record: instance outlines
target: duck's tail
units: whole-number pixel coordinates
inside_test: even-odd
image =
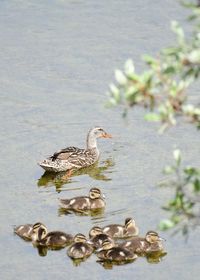
[[[38,162],[38,165],[42,167],[45,171],[57,172],[56,169],[56,165],[54,161],[51,160],[53,159],[48,158],[50,159],[46,159],[40,162]]]

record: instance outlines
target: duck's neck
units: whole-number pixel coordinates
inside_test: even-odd
[[[87,149],[97,149],[97,142],[96,138],[92,133],[88,133],[87,140]]]

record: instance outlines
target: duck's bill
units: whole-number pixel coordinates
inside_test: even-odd
[[[100,137],[103,138],[112,138],[112,135],[107,133],[102,133]]]

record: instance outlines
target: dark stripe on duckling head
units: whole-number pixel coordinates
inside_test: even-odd
[[[101,228],[97,226],[93,227],[89,232],[89,236],[90,238],[98,235],[102,233],[103,233],[103,232],[102,228]]]
[[[76,234],[74,237],[74,241],[75,243],[82,242],[86,242],[87,241],[86,236],[80,233]]]
[[[100,198],[101,196],[101,192],[99,188],[92,188],[91,190],[90,188],[89,197],[92,199]]]

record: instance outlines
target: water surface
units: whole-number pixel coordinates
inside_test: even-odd
[[[160,136],[155,133],[155,127],[144,122],[142,112],[130,112],[128,123],[123,121],[119,109],[109,110],[104,108],[107,86],[113,79],[113,70],[121,67],[127,58],[132,57],[138,67],[143,67],[138,57],[145,52],[154,54],[162,47],[171,43],[174,38],[170,31],[169,24],[170,19],[184,20],[185,12],[175,1],[141,1],[137,0],[115,1],[60,1],[13,1],[0,1],[1,38],[0,51],[1,66],[0,71],[0,88],[1,108],[0,112],[1,146],[1,201],[0,206],[1,240],[0,244],[1,268],[1,279],[91,279],[91,274],[93,279],[159,279],[162,272],[162,279],[195,279],[200,272],[199,265],[199,230],[191,230],[187,244],[181,234],[173,236],[168,233],[163,233],[167,254],[159,263],[141,258],[130,264],[122,266],[104,267],[97,262],[94,254],[87,261],[77,266],[66,256],[66,249],[59,251],[48,251],[46,256],[41,257],[36,249],[13,234],[13,226],[25,223],[44,222],[50,230],[60,229],[74,234],[78,232],[87,233],[92,226],[110,223],[122,223],[127,216],[134,216],[143,236],[148,229],[156,229],[158,222],[167,214],[160,208],[171,195],[170,189],[160,189],[155,186],[160,179],[162,166],[171,161],[171,152],[176,144],[182,149],[185,160],[188,164],[199,164],[199,132],[189,126],[180,126],[167,132],[165,136]],[[99,140],[101,155],[99,163],[94,167],[74,174],[69,181],[63,181],[58,177],[50,175],[43,175],[43,171],[36,163],[58,149],[73,145],[83,147],[88,129],[95,125],[100,125],[115,137],[111,140]],[[87,193],[92,186],[100,187],[106,196],[107,206],[104,212],[95,216],[61,215],[58,210],[58,198],[71,197]]]

